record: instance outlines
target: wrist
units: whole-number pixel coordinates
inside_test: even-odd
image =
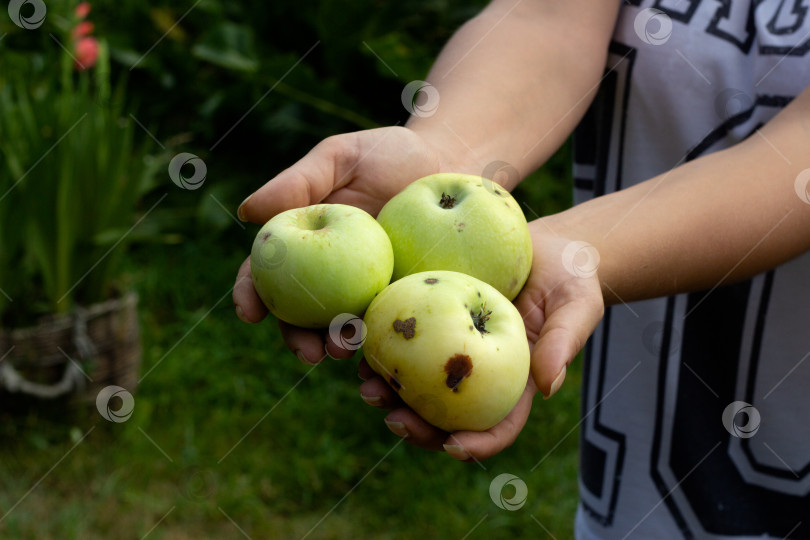
[[[546,264],[556,263],[561,265],[568,274],[580,279],[591,281],[597,284],[601,292],[603,301],[608,306],[622,301],[603,276],[610,274],[610,256],[605,245],[594,242],[592,236],[576,228],[565,220],[566,211],[559,214],[551,215],[536,219],[528,223],[532,241],[534,257],[542,259],[553,253],[557,261],[546,261]]]
[[[475,157],[471,149],[465,146],[447,127],[432,121],[411,116],[405,127],[417,135],[436,153],[439,163],[439,172],[452,172],[481,175],[485,165],[481,165]]]
[[[474,148],[469,145],[445,123],[439,124],[435,121],[411,117],[406,127],[415,133],[437,153],[440,165],[440,172],[449,172],[469,174],[488,178],[511,192],[522,180],[523,175],[518,169],[508,162],[493,156],[492,148]]]

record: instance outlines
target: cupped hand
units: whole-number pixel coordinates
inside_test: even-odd
[[[237,210],[241,220],[262,224],[277,214],[289,209],[321,203],[338,203],[356,206],[375,216],[387,201],[414,180],[440,171],[442,167],[438,152],[414,131],[403,127],[387,127],[333,136],[325,139],[295,164],[280,173],[247,198]],[[252,285],[249,257],[239,269],[233,291],[233,299],[237,315],[245,322],[255,323],[261,321],[268,313]],[[325,338],[322,332],[307,330],[279,323],[286,344],[303,361],[315,364],[325,357]],[[331,344],[328,350],[335,357],[349,357],[353,353]]]
[[[484,432],[460,431],[451,434],[428,424],[402,402],[397,393],[362,360],[358,375],[364,380],[360,388],[363,399],[371,405],[391,410],[385,419],[390,430],[409,442],[427,449],[444,450],[453,457],[463,461],[482,460],[498,453],[512,444],[528,420],[534,395],[539,391],[548,398],[558,391],[565,378],[567,367],[581,349],[600,321],[604,311],[604,303],[597,272],[598,256],[593,248],[581,242],[576,242],[552,232],[544,220],[535,220],[529,224],[533,242],[533,261],[530,277],[514,303],[523,317],[531,350],[531,371],[525,391],[512,411],[498,424]]]
[[[374,406],[391,410],[385,422],[394,433],[423,448],[446,451],[458,460],[482,460],[496,454],[512,444],[527,421],[534,396],[539,391],[549,398],[557,391],[565,378],[566,368],[582,347],[602,317],[604,306],[599,281],[591,260],[583,264],[576,259],[583,256],[582,246],[549,230],[544,219],[529,223],[534,245],[533,266],[528,281],[514,303],[523,316],[531,351],[531,373],[524,392],[516,406],[500,423],[484,432],[461,431],[450,434],[430,425],[404,404],[383,379],[375,374],[364,360],[360,363],[359,374],[365,381],[360,388],[363,399]],[[355,205],[375,216],[386,202],[411,182],[426,175],[455,168],[441,160],[438,152],[413,131],[399,126],[345,134],[326,139],[295,164],[279,174],[244,201],[238,211],[240,219],[261,224],[284,210],[323,202]],[[356,352],[341,347],[330,339],[327,332],[299,328],[279,321],[284,342],[302,361],[313,364],[320,362],[326,353],[335,358],[348,358]],[[245,322],[260,322],[268,313],[253,287],[248,258],[239,269],[233,293],[237,315]]]

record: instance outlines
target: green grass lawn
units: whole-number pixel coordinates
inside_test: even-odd
[[[123,424],[106,422],[91,405],[84,409],[57,404],[14,412],[0,410],[0,538],[74,539],[329,538],[456,538],[572,537],[572,522],[575,511],[580,368],[574,365],[561,392],[550,401],[536,400],[530,423],[510,450],[480,464],[458,463],[444,454],[428,452],[400,442],[383,424],[383,412],[364,405],[358,393],[357,360],[327,360],[313,369],[297,360],[283,345],[274,320],[250,327],[234,316],[230,291],[237,266],[248,252],[255,226],[227,242],[201,242],[191,239],[178,246],[139,247],[130,256],[131,279],[140,293],[145,377],[135,396],[135,413]],[[490,481],[504,471],[520,477],[528,486],[527,504],[517,511],[502,510],[489,499]]]

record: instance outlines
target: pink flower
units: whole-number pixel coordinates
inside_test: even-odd
[[[88,2],[81,2],[76,6],[75,11],[75,15],[80,19],[85,19],[91,10],[91,4]]]
[[[75,28],[72,30],[71,34],[74,39],[82,38],[91,34],[94,30],[94,23],[87,21],[78,23]]]
[[[82,37],[76,42],[74,50],[76,61],[75,66],[78,71],[83,71],[94,66],[98,58],[99,52],[99,45],[97,40],[93,37]]]

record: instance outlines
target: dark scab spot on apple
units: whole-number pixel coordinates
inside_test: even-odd
[[[438,282],[438,279],[436,278],[428,278],[423,281],[427,284],[431,284],[430,285],[434,284]]]
[[[513,277],[509,285],[509,289],[513,289],[517,284],[517,278],[515,277]]]
[[[470,325],[469,328],[470,331],[473,331],[474,330],[474,326],[472,325]]]
[[[410,317],[404,321],[398,319],[393,322],[393,328],[396,333],[401,333],[404,338],[408,340],[414,337],[415,333],[415,325],[416,321],[414,317]]]
[[[471,374],[473,367],[472,360],[468,355],[460,354],[456,354],[448,359],[443,369],[447,375],[445,383],[448,388],[452,389],[453,392],[458,392],[458,387],[462,380]]]
[[[400,390],[402,385],[401,384],[395,377],[391,376],[389,379],[389,382],[392,387],[395,391],[399,391]]]
[[[466,226],[466,224],[462,222],[463,223],[458,223],[456,226],[458,232],[462,232],[463,230]]]
[[[272,233],[268,232],[267,232],[262,235],[262,242],[265,243],[269,240],[268,239],[272,236]]]
[[[480,291],[477,291],[477,295],[480,299],[481,295]]]

